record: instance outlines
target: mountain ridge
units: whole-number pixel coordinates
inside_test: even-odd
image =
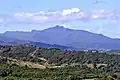
[[[120,49],[120,39],[112,38],[105,36],[102,34],[98,34],[83,30],[78,30],[66,28],[63,26],[56,25],[56,26],[48,28],[49,29],[39,30],[33,30],[30,32],[14,31],[8,32],[1,34],[3,36],[17,39],[22,40],[28,40],[36,42],[40,42],[50,44],[56,44],[60,45],[73,47],[76,48],[85,48],[83,49],[91,48],[96,49],[100,48],[111,49]]]

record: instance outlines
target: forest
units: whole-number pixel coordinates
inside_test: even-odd
[[[95,52],[87,51],[89,52],[82,51],[78,51],[72,50],[74,51],[66,50],[62,51],[62,50],[54,48],[42,48],[35,46],[22,45],[6,46],[2,46],[1,44],[0,49],[0,80],[91,80],[119,80],[120,78],[120,55],[118,54],[101,53],[97,51]]]

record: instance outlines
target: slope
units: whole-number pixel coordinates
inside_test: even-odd
[[[64,27],[64,26],[55,25],[57,26],[43,30],[39,31],[34,30],[30,32],[7,32],[1,35],[7,36],[5,37],[10,37],[22,40],[28,40],[32,41],[45,43],[52,44],[56,44],[61,45],[68,46],[80,49],[85,49],[89,48],[94,49],[99,49],[97,48],[102,49],[100,48],[105,49],[120,49],[120,39],[116,39],[110,38],[101,34],[97,34],[82,30],[76,30],[65,28]]]

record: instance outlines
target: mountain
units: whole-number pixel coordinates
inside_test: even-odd
[[[4,36],[2,35],[0,35],[0,43],[11,42],[17,40],[19,40],[14,38]]]
[[[0,45],[30,45],[39,47],[44,48],[56,48],[62,50],[73,50],[74,48],[60,45],[55,44],[51,45],[53,44],[49,44],[38,42],[28,41],[15,39],[5,37],[1,36],[0,37]],[[4,40],[4,41],[3,42],[3,40]]]
[[[28,40],[36,42],[40,42],[50,44],[55,44],[67,46],[73,47],[79,49],[99,49],[97,48],[104,49],[120,49],[120,39],[116,39],[110,38],[101,34],[92,33],[87,31],[81,30],[75,30],[67,28],[64,28],[64,26],[55,25],[57,26],[46,29],[38,31],[37,30],[33,30],[30,32],[14,31],[8,32],[10,31],[3,33],[5,34],[0,34],[3,36],[7,37],[14,38],[22,40]]]
[[[24,45],[22,44],[26,45],[30,45],[37,46],[43,48],[56,48],[62,50],[71,50],[76,49],[71,47],[65,46],[54,44],[48,44],[39,42],[27,41],[19,40],[15,40],[17,41],[10,42],[6,44],[15,45],[22,45],[20,44]]]

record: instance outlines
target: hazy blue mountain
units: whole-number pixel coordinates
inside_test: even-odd
[[[54,44],[49,44],[38,42],[34,42],[30,41],[24,44],[29,45],[31,45],[38,46],[42,48],[55,48],[63,50],[73,50],[76,49],[71,47],[65,46]]]
[[[17,40],[19,39],[8,37],[1,35],[0,36],[0,43],[11,42]]]
[[[60,45],[54,44],[55,45],[49,44],[38,42],[34,42],[30,41],[18,40],[11,41],[5,40],[5,43],[4,41],[0,41],[0,45],[30,45],[39,47],[44,48],[57,48],[63,50],[74,50],[74,48]],[[0,35],[0,40],[2,38]],[[7,39],[8,39],[8,38],[7,37]]]
[[[57,44],[61,45],[68,46],[81,49],[92,48],[96,48],[94,49],[98,48],[113,49],[120,49],[120,40],[118,39],[113,39],[108,37],[101,34],[97,34],[82,30],[76,30],[65,28],[64,27],[64,26],[55,25],[57,26],[43,30],[40,31],[34,30],[30,32],[24,32],[20,31],[22,32],[16,31],[17,32],[11,31],[12,32],[7,32],[1,35],[8,37],[14,38],[22,40],[28,40],[32,41],[45,43],[50,44]]]
[[[0,44],[4,44],[5,42],[4,41],[0,41]]]

